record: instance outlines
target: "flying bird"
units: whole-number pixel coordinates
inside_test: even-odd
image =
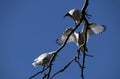
[[[64,17],[68,16],[72,18],[76,25],[80,22],[82,15],[81,11],[77,9],[71,9],[70,11],[66,13]]]
[[[40,56],[36,58],[32,64],[34,67],[38,67],[40,65],[44,66],[48,66],[49,65],[51,60],[54,55],[55,51],[51,51],[53,52],[45,53],[41,54]]]
[[[79,47],[81,47],[81,50],[83,51],[85,51],[83,50],[88,51],[87,48],[83,49],[83,45],[85,44],[85,40],[88,42],[90,36],[92,35],[96,35],[105,31],[106,27],[103,25],[98,24],[94,23],[89,23],[87,30],[87,39],[85,39],[85,32],[86,26],[83,27],[81,32],[73,32],[69,38],[67,42],[68,43],[69,42],[73,42]],[[64,33],[63,31],[63,34],[59,37],[57,38],[56,43],[60,44],[59,45],[63,44],[70,33],[73,29],[69,27],[69,28],[66,29]]]

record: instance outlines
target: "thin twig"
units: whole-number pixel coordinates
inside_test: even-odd
[[[41,73],[41,74],[49,68],[49,67],[44,68],[46,69],[42,68],[44,69],[36,73],[29,78],[27,79],[32,79],[33,78],[39,74]]]
[[[72,63],[75,59],[74,57],[68,64],[64,66],[64,68],[56,72],[50,79],[51,79],[61,72],[62,72],[68,68]]]
[[[80,60],[75,59],[75,61],[78,65],[81,70],[82,68],[82,67],[79,61]],[[83,79],[83,77],[81,78]]]
[[[82,67],[80,63],[76,58],[75,61],[81,69],[81,67]]]
[[[48,76],[47,75],[45,72],[44,74],[45,75],[41,78],[44,79]]]

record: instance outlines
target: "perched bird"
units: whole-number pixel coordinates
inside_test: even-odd
[[[51,51],[53,52],[45,53],[41,54],[38,58],[36,58],[32,64],[34,67],[38,67],[40,65],[44,66],[48,66],[50,63],[51,59],[54,55],[55,51]]]
[[[84,43],[85,39],[83,38],[85,38],[83,33],[78,32],[77,34],[77,32],[73,32],[67,41],[67,44],[69,42],[73,42],[78,46],[82,46]],[[74,29],[70,27],[66,29],[64,33],[63,31],[63,34],[59,37],[57,38],[56,42],[57,44],[62,45],[65,41],[70,33],[70,32]]]
[[[83,49],[83,45],[85,44],[85,40],[88,42],[90,36],[92,35],[96,35],[105,31],[106,27],[103,25],[98,24],[94,23],[89,23],[87,30],[87,39],[85,39],[85,32],[86,26],[83,27],[81,32],[73,32],[69,38],[67,42],[68,44],[68,42],[72,42],[76,43],[77,46],[82,48],[81,49],[83,52],[84,50],[87,51],[87,48]],[[69,27],[70,28],[67,28],[63,34],[59,37],[57,38],[56,42],[61,45],[62,44],[63,44],[70,33],[73,29]]]
[[[106,30],[106,27],[104,25],[96,24],[96,23],[90,23],[88,24],[88,29],[87,26],[85,26],[82,29],[81,33],[80,33],[80,37],[78,42],[82,51],[88,51],[87,47],[84,48],[83,46],[85,44],[85,40],[86,40],[86,44],[88,42],[89,38],[91,35],[96,35],[99,34],[105,31]],[[85,33],[87,28],[87,38],[85,39]],[[80,38],[82,38],[80,39]],[[81,40],[82,39],[82,41]],[[81,36],[82,36],[82,37]]]
[[[70,11],[66,13],[64,17],[68,16],[72,18],[76,25],[80,22],[82,15],[81,11],[77,9],[71,9]]]

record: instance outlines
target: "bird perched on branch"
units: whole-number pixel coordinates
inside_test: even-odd
[[[85,39],[83,38],[85,38],[84,34],[79,32],[77,33],[78,32],[73,32],[67,41],[67,43],[70,42],[74,42],[77,46],[81,47],[84,43]],[[70,27],[66,29],[64,33],[63,31],[63,34],[59,37],[57,38],[56,43],[60,45],[62,45],[65,41],[68,36],[73,29],[73,28]]]
[[[54,55],[55,51],[51,51],[53,52],[45,53],[41,54],[38,58],[36,58],[32,64],[34,67],[38,67],[40,65],[44,66],[48,66],[49,65],[51,60]]]
[[[82,15],[81,11],[77,9],[71,9],[70,11],[66,13],[64,17],[68,16],[72,18],[76,25],[80,22]]]
[[[77,46],[81,47],[81,50],[83,51],[85,51],[83,50],[88,51],[87,48],[83,49],[83,45],[85,44],[85,40],[87,41],[88,42],[90,36],[92,35],[96,35],[105,31],[106,27],[103,25],[98,24],[94,23],[89,23],[87,30],[87,38],[85,39],[85,33],[86,26],[83,27],[81,32],[73,32],[69,38],[67,42],[68,44],[68,42],[72,42],[76,43]],[[56,43],[60,44],[59,45],[63,44],[70,33],[73,29],[74,28],[70,28],[70,27],[66,29],[64,33],[63,31],[63,34],[59,37],[57,38]]]

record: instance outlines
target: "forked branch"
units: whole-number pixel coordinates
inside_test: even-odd
[[[46,71],[47,70],[49,71],[45,74],[44,75],[42,78],[43,79],[47,78],[45,79],[51,79],[57,75],[58,73],[62,72],[69,67],[74,60],[75,60],[76,64],[77,62],[80,68],[81,67],[81,69],[82,73],[81,71],[82,79],[84,79],[83,70],[84,72],[85,55],[85,51],[83,54],[83,59],[82,66],[80,63],[76,58],[72,59],[65,67],[64,65],[64,68],[59,71],[58,71],[51,77],[50,77],[52,69],[52,64],[54,60],[57,55],[65,46],[69,38],[74,31],[78,28],[85,18],[85,14],[87,14],[85,12],[87,8],[89,0],[85,0],[83,6],[81,10],[82,15],[81,19],[79,23],[73,27],[73,29],[68,36],[63,44],[57,49],[52,58],[48,67],[42,71],[40,71],[35,74],[28,79],[31,79],[38,75],[39,74],[40,74]],[[83,46],[86,46],[86,42],[85,45]],[[85,35],[86,35],[86,34],[85,33]]]

